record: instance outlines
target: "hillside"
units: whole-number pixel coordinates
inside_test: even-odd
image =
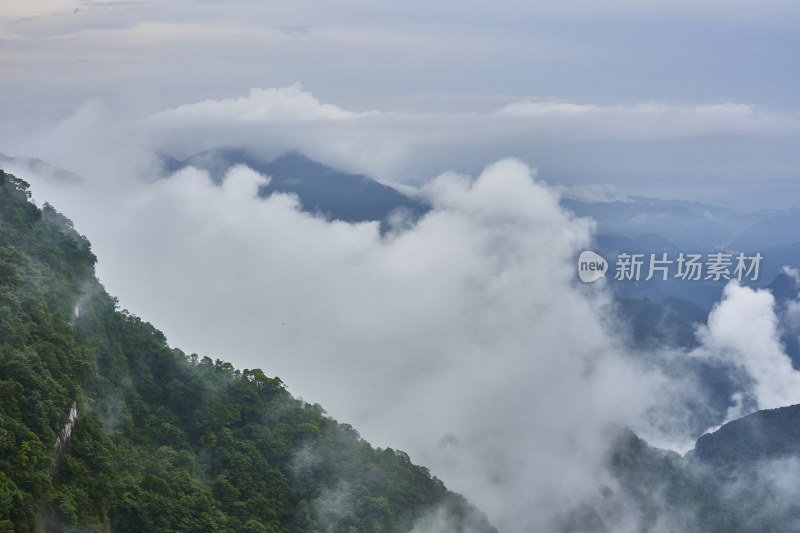
[[[703,435],[697,442],[694,450],[687,455],[695,468],[699,468],[708,478],[707,484],[712,486],[731,517],[740,525],[741,530],[750,533],[779,533],[800,531],[800,488],[797,483],[800,478],[800,404],[775,409],[759,411],[724,425],[714,433]]]
[[[629,430],[613,426],[608,428],[612,443],[605,457],[605,464],[613,480],[610,486],[597,486],[595,497],[580,502],[563,519],[557,531],[575,533],[601,533],[605,531],[644,531],[654,533],[794,533],[800,531],[800,489],[797,482],[800,477],[800,446],[796,443],[800,429],[800,404],[790,407],[760,411],[725,425],[715,432],[701,437],[693,450],[683,457],[676,453],[652,447]]]
[[[716,468],[724,465],[792,457],[800,457],[800,405],[791,406],[757,412],[726,424],[714,433],[704,435],[697,441],[692,457],[698,461]]]
[[[0,531],[227,531],[234,532],[321,531],[330,532],[408,532],[420,518],[434,512],[449,517],[455,531],[494,532],[482,514],[398,450],[374,448],[351,427],[328,418],[320,405],[309,405],[290,396],[278,377],[269,377],[259,369],[236,369],[229,363],[170,348],[163,334],[150,324],[120,308],[93,275],[95,259],[88,241],[76,232],[70,221],[46,204],[40,209],[29,201],[28,184],[0,170]]]
[[[608,468],[615,481],[615,489],[602,488],[595,499],[584,503],[572,517],[568,531],[589,533],[604,530],[592,526],[598,519],[602,526],[625,523],[620,517],[636,516],[644,531],[662,532],[733,533],[791,533],[800,531],[800,489],[797,482],[800,477],[800,404],[776,409],[759,411],[724,425],[715,432],[703,435],[696,443],[694,449],[682,457],[675,453],[652,447],[628,430],[613,427],[609,429],[614,439],[606,457]]]

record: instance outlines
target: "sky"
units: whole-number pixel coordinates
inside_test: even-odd
[[[0,13],[0,154],[40,159],[69,173],[17,159],[6,167],[31,183],[35,201],[53,203],[93,243],[99,278],[121,305],[164,331],[171,345],[281,377],[291,393],[317,403],[377,445],[402,449],[484,510],[503,532],[547,527],[548,511],[595,498],[597,483],[614,484],[601,469],[607,421],[631,427],[651,443],[685,452],[697,436],[691,423],[708,392],[690,376],[671,376],[634,353],[605,285],[576,286],[574,257],[589,244],[597,226],[562,209],[558,191],[582,189],[584,197],[638,194],[705,201],[746,210],[800,207],[800,125],[797,56],[800,40],[800,4],[788,1],[682,1],[438,2],[307,2],[219,1],[99,2],[4,0]],[[331,222],[304,212],[291,194],[257,198],[257,187],[270,179],[242,166],[231,169],[221,187],[194,167],[161,177],[155,161],[159,152],[181,158],[217,147],[244,147],[271,158],[293,149],[341,170],[358,172],[413,192],[431,203],[432,211],[404,230],[382,235],[376,223]],[[799,379],[779,341],[781,323],[797,323],[800,299],[780,310],[767,292],[731,285],[697,334],[699,347],[690,352],[654,346],[656,359],[694,358],[743,370],[751,387],[716,422],[743,414],[742,405],[769,408],[796,402]],[[617,531],[640,530],[635,519]]]
[[[0,152],[14,156],[54,156],[43,147],[42,135],[90,107],[103,107],[109,121],[137,126],[136,142],[183,156],[217,143],[242,144],[242,134],[186,141],[186,134],[199,134],[197,121],[173,129],[171,139],[141,133],[141,121],[165,113],[196,117],[234,102],[255,111],[273,91],[300,91],[322,107],[342,111],[331,115],[298,106],[279,119],[253,111],[248,138],[255,149],[271,154],[289,148],[307,152],[326,163],[364,173],[384,182],[422,184],[448,169],[476,174],[490,161],[513,156],[538,169],[546,181],[562,185],[613,184],[621,193],[700,200],[747,209],[797,206],[800,127],[797,57],[800,46],[800,7],[790,0],[742,1],[587,1],[395,3],[358,1],[327,3],[188,0],[99,2],[64,0],[6,0],[0,10]],[[237,121],[228,116],[224,127],[236,130]]]

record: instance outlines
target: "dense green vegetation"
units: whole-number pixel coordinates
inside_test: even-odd
[[[319,405],[310,405],[289,396],[281,381],[256,369],[236,370],[231,364],[169,348],[164,335],[148,323],[120,309],[94,277],[94,258],[88,241],[76,232],[69,221],[46,204],[41,210],[29,201],[28,184],[0,170],[0,531],[203,531],[270,532],[274,531],[375,532],[409,531],[418,518],[443,505],[456,524],[477,532],[494,530],[462,497],[451,493],[424,468],[412,464],[405,452],[373,448],[351,427],[328,418]],[[78,412],[66,455],[59,457],[54,446],[65,425],[74,402]]]

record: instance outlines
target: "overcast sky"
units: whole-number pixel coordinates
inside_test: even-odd
[[[800,4],[791,0],[685,1],[574,0],[538,2],[286,2],[189,0],[145,1],[4,0],[0,12],[0,153],[43,157],[70,162],[40,135],[89,106],[101,106],[107,122],[136,122],[178,108],[170,125],[160,124],[172,136],[122,132],[153,149],[171,148],[179,156],[220,144],[246,144],[272,154],[280,149],[299,149],[329,164],[366,173],[384,181],[420,184],[449,169],[477,173],[486,163],[506,156],[518,157],[539,170],[542,179],[561,184],[612,183],[624,193],[699,199],[740,207],[790,207],[800,204],[797,188],[800,132]],[[307,111],[310,101],[337,113],[259,115],[257,108],[283,89],[309,97],[294,110]],[[202,127],[231,132],[227,137],[202,137]],[[238,121],[223,108],[240,98]]]

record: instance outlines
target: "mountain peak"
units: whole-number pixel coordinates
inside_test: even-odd
[[[215,183],[221,184],[229,169],[237,165],[244,165],[271,178],[270,183],[260,188],[259,194],[265,197],[275,193],[295,194],[299,199],[303,210],[333,220],[352,222],[377,221],[386,222],[393,211],[404,210],[415,216],[420,216],[430,208],[424,202],[408,196],[393,188],[378,182],[364,175],[343,172],[319,163],[296,151],[288,152],[270,161],[244,148],[226,148],[201,152],[181,161],[162,156],[164,170],[169,173],[191,166],[208,171]]]

